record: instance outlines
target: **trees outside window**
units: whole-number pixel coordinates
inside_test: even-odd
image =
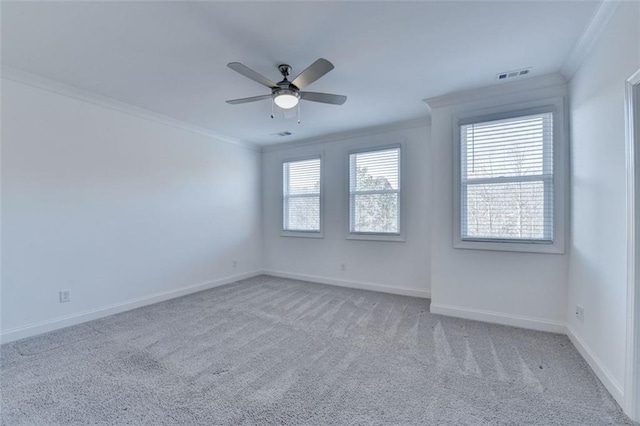
[[[355,233],[387,234],[396,235],[400,233],[401,222],[400,217],[400,147],[395,148],[355,153],[350,154],[349,182],[350,186],[349,200],[350,232]]]
[[[553,241],[553,116],[551,112],[499,120],[461,125],[461,235],[463,239],[498,240]]]

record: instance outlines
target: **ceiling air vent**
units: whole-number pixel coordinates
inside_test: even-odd
[[[271,134],[271,136],[275,136],[282,137],[290,136],[293,134],[289,131],[285,131],[287,130]]]
[[[527,68],[523,69],[517,70],[512,71],[504,72],[496,74],[496,79],[499,80],[503,80],[512,79],[512,78],[525,76],[529,74],[531,70],[531,68]]]

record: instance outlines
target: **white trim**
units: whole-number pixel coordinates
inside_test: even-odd
[[[270,152],[315,145],[331,142],[336,142],[370,136],[417,128],[425,128],[430,126],[431,122],[431,117],[426,115],[424,117],[377,126],[325,135],[316,137],[307,138],[269,145],[262,146],[262,152]]]
[[[477,101],[483,101],[488,99],[526,92],[535,91],[566,85],[567,81],[563,75],[557,73],[542,76],[529,78],[522,80],[502,83],[498,83],[493,85],[444,95],[425,99],[422,101],[427,104],[430,109],[433,109],[451,105],[469,103]]]
[[[579,336],[572,327],[564,322],[524,316],[507,314],[503,313],[449,305],[430,303],[430,313],[472,320],[530,329],[567,335],[570,340],[598,378],[620,406],[624,407],[624,393],[622,385],[615,379],[613,375]]]
[[[564,99],[561,95],[556,97],[500,106],[493,108],[468,111],[456,114],[452,117],[453,147],[453,232],[453,247],[457,249],[465,249],[520,252],[550,254],[565,254],[565,243],[568,239],[568,181],[569,159],[568,148],[568,125]],[[553,148],[554,186],[553,190],[554,212],[553,224],[554,234],[552,243],[535,243],[501,240],[463,240],[461,232],[461,145],[460,126],[464,123],[487,121],[524,115],[537,114],[543,112],[553,112]]]
[[[293,231],[283,230],[280,235],[281,237],[304,238],[310,238],[323,239],[324,237],[322,231]]]
[[[427,290],[417,290],[400,287],[396,287],[383,284],[344,280],[318,276],[280,271],[272,270],[264,270],[262,274],[278,277],[324,284],[342,287],[366,290],[392,294],[424,298],[431,298],[431,292]]]
[[[2,331],[0,334],[0,343],[6,343],[78,324],[115,314],[201,291],[228,284],[244,279],[260,275],[261,271],[254,271],[234,275],[205,282],[134,299],[112,305],[104,306],[65,316],[42,321],[31,324]]]
[[[263,270],[239,274],[149,296],[134,299],[121,303],[85,311],[80,313],[52,319],[0,332],[0,343],[6,343],[71,326],[182,296],[233,283],[237,281],[261,275],[265,275],[364,290],[430,299],[432,293],[428,290],[417,290],[380,284],[351,281],[310,275],[271,270]],[[461,307],[432,303],[429,308],[431,313],[485,322],[555,333],[566,334],[579,352],[617,402],[622,405],[623,399],[623,388],[571,327],[563,322]]]
[[[510,252],[547,254],[564,255],[564,250],[555,246],[554,244],[545,242],[526,242],[502,240],[475,240],[467,239],[463,240],[456,235],[454,238],[454,248],[459,249]]]
[[[205,128],[182,121],[142,108],[91,92],[67,85],[4,65],[1,69],[1,78],[57,94],[130,115],[182,130],[208,137],[220,142],[228,143],[258,152],[262,151],[260,146],[222,135]]]
[[[2,197],[0,193],[0,299],[2,297],[3,289],[3,281],[2,277],[4,276],[3,271],[3,259],[4,259],[2,246],[3,246],[2,240],[4,241],[2,237],[3,232],[2,229],[2,210]],[[0,192],[3,186],[2,183],[2,163],[2,138],[0,138]],[[0,301],[0,332],[3,328],[2,327],[2,301]],[[2,87],[3,83],[0,77],[0,95],[2,92]],[[2,124],[2,119],[0,114],[0,127]],[[1,342],[1,335],[0,337],[0,344]]]
[[[621,384],[617,382],[613,375],[598,358],[594,353],[580,337],[568,323],[566,333],[572,343],[591,368],[595,374],[600,380],[619,405],[623,407],[623,388]]]
[[[517,315],[513,315],[504,313],[449,305],[432,303],[430,307],[430,313],[478,321],[498,324],[561,334],[566,334],[566,326],[565,322]]]
[[[348,233],[345,238],[346,240],[363,241],[375,241],[398,242],[407,242],[403,234],[395,234],[373,233]]]
[[[640,70],[639,70],[627,80],[625,98],[626,143],[627,221],[627,321],[625,381],[625,402],[623,406],[627,415],[635,421],[640,421],[640,356],[640,338],[637,334],[640,330],[640,266],[637,262],[637,257],[640,253],[640,109],[637,105],[640,101]]]
[[[621,1],[619,0],[607,0],[601,2],[591,19],[562,66],[560,72],[569,80],[571,79],[579,67],[584,61],[600,37],[611,18],[614,14]]]

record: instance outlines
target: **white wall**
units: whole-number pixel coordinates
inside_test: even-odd
[[[567,95],[567,88],[560,75],[541,79],[535,88],[531,80],[464,93],[427,101],[432,107],[431,163],[434,186],[430,203],[432,207],[432,258],[431,262],[432,312],[550,331],[564,332],[566,299],[567,255],[522,253],[460,249],[453,249],[453,142],[453,115],[473,111],[486,112],[490,108]]]
[[[623,2],[618,8],[599,40],[570,82],[571,101],[570,105],[572,136],[571,140],[572,158],[572,239],[569,274],[567,317],[571,330],[591,354],[594,370],[601,369],[601,378],[620,402],[624,384],[626,318],[626,217],[624,92],[626,79],[640,67],[640,2]],[[584,305],[584,323],[577,320],[574,314],[576,304]]]
[[[133,301],[143,305],[145,298],[164,293],[160,298],[174,296],[187,286],[225,282],[261,270],[260,153],[249,149],[40,89],[2,79],[2,333],[5,341],[101,315],[100,309]],[[58,290],[71,290],[71,303],[58,303]]]
[[[403,294],[427,297],[430,291],[429,278],[430,239],[429,232],[429,132],[425,122],[425,126],[346,139],[337,139],[306,146],[268,147],[263,154],[263,197],[264,267],[267,272],[278,275],[341,285],[373,289]],[[355,148],[402,142],[406,143],[402,151],[404,170],[402,186],[405,199],[405,220],[406,242],[346,240],[348,218],[347,203],[348,180],[347,163],[347,152]],[[318,153],[323,153],[324,191],[324,238],[302,238],[281,236],[282,224],[281,211],[282,193],[282,160]],[[340,263],[346,263],[346,270],[341,272]]]

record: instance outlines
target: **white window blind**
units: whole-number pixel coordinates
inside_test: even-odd
[[[466,240],[494,240],[553,243],[553,187],[553,114],[549,112],[499,120],[461,125],[461,239]]]
[[[396,148],[356,153],[350,154],[349,182],[350,186],[350,202],[349,209],[351,233],[400,235],[400,183],[400,147]]]
[[[321,158],[315,158],[298,161],[283,162],[283,230],[287,231],[308,232],[320,232],[321,175]]]

